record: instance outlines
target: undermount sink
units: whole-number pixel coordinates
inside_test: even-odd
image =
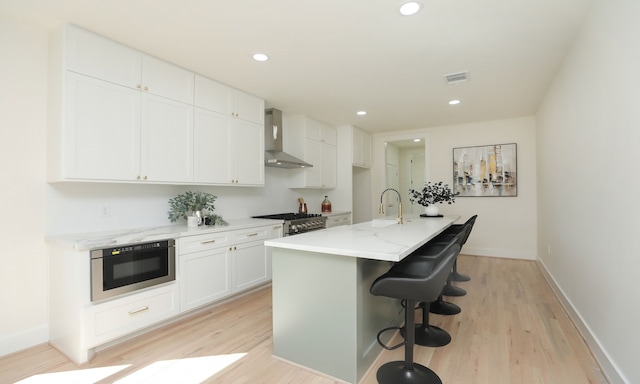
[[[370,222],[371,227],[382,227],[391,226],[389,225],[397,224],[397,219],[375,219]]]

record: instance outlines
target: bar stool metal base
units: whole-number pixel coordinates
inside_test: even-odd
[[[414,343],[417,345],[429,347],[439,347],[444,346],[450,343],[452,339],[450,335],[447,331],[443,329],[433,325],[429,325],[417,324],[415,327],[415,339]]]
[[[435,372],[428,368],[420,364],[414,363],[411,369],[406,369],[404,361],[394,361],[385,364],[380,367],[377,372],[377,377],[378,383],[383,384],[442,384],[441,380]]]
[[[431,302],[429,310],[431,313],[443,315],[453,315],[461,313],[461,308],[457,305],[453,303],[442,300],[437,300],[439,301]]]
[[[466,295],[466,291],[464,289],[451,285],[446,285],[441,293],[445,296],[462,296]]]

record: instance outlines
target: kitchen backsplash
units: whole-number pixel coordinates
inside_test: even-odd
[[[290,170],[267,168],[265,170],[265,187],[231,187],[191,186],[96,183],[68,183],[48,184],[47,195],[46,233],[50,235],[80,233],[142,227],[167,225],[171,224],[167,217],[169,198],[188,190],[200,190],[212,193],[218,197],[215,203],[215,213],[226,218],[241,218],[255,215],[297,211],[298,207],[297,199],[302,196],[308,204],[309,212],[320,212],[321,203],[325,195],[332,191],[312,190],[293,190],[286,187]]]

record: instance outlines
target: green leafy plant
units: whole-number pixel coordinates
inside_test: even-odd
[[[169,199],[169,204],[170,208],[168,213],[168,217],[172,223],[173,222],[183,219],[197,211],[201,212],[203,219],[208,219],[209,225],[225,225],[228,223],[220,216],[213,213],[215,209],[214,203],[217,196],[209,193],[197,191],[197,192],[188,191],[173,198]]]
[[[410,189],[409,192],[411,203],[415,202],[426,207],[438,203],[444,203],[451,204],[455,202],[455,197],[457,194],[453,193],[447,184],[443,184],[443,182],[439,182],[435,183],[427,182],[422,190],[418,190]]]

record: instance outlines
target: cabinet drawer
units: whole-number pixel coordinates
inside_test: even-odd
[[[261,227],[235,231],[233,233],[233,243],[237,244],[259,240],[265,240],[269,238],[269,234],[271,227],[267,226],[268,227]]]
[[[185,254],[204,250],[217,248],[230,245],[232,240],[231,232],[216,232],[214,233],[184,237],[181,237],[178,241],[178,254]]]
[[[95,346],[133,332],[176,315],[179,313],[177,284],[173,283],[164,287],[94,306],[89,311],[89,325],[88,340],[89,346]]]

